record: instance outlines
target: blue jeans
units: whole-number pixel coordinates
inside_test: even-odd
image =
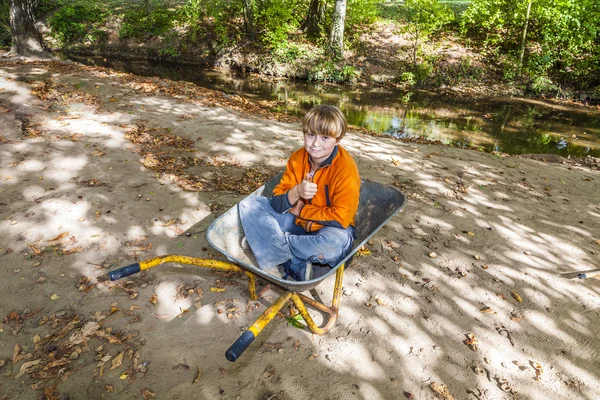
[[[281,214],[275,211],[271,204],[271,199],[260,196],[250,196],[241,201],[238,206],[239,214],[243,229],[248,243],[260,268],[265,269],[277,266],[291,259],[293,264],[304,265],[307,259],[314,263],[335,265],[344,258],[351,249],[354,238],[354,228],[350,227],[346,229],[326,226],[315,232],[306,232],[302,227],[295,224],[295,216],[288,212]]]

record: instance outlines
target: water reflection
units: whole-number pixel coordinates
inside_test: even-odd
[[[521,101],[504,101],[449,97],[426,91],[405,92],[379,87],[353,87],[273,78],[269,79],[205,69],[195,66],[138,61],[69,56],[69,58],[88,64],[105,66],[143,76],[157,76],[173,80],[187,80],[202,86],[232,94],[240,94],[255,100],[277,100],[276,111],[300,116],[311,107],[318,104],[334,104],[342,109],[351,125],[400,138],[424,138],[462,147],[473,147],[513,154],[536,153],[552,153],[564,156],[590,156],[600,157],[600,118],[584,110],[558,110],[540,102],[533,104]]]

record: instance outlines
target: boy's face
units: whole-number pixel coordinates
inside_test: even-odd
[[[314,163],[318,166],[329,157],[332,153],[339,140],[333,137],[308,133],[304,135],[304,147],[311,157]]]

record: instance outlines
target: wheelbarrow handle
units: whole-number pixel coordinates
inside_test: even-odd
[[[132,275],[141,271],[140,265],[139,263],[135,263],[130,265],[122,267],[113,271],[108,272],[108,277],[111,281],[115,281],[128,276]]]
[[[254,340],[256,335],[250,330],[246,330],[231,346],[225,353],[227,360],[232,362],[236,361]]]

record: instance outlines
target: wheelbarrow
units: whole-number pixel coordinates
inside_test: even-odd
[[[356,238],[349,254],[334,267],[314,265],[314,279],[307,281],[296,281],[284,280],[276,267],[264,271],[257,264],[250,250],[242,248],[241,241],[244,235],[239,218],[238,205],[234,206],[216,219],[207,230],[207,239],[211,246],[224,255],[231,262],[225,262],[178,255],[160,256],[123,267],[108,273],[108,278],[113,281],[165,263],[180,263],[245,274],[248,278],[248,287],[249,295],[252,300],[257,300],[256,287],[256,275],[283,290],[283,294],[267,308],[259,318],[245,331],[237,339],[225,353],[227,359],[232,362],[236,361],[260,333],[287,303],[291,300],[304,320],[304,328],[318,335],[326,334],[336,322],[341,296],[343,276],[355,253],[405,205],[405,196],[393,187],[379,183],[362,180],[359,207],[355,218]],[[312,289],[335,273],[335,281],[331,307],[301,293]],[[271,197],[274,188],[280,181],[282,174],[280,173],[250,195]],[[329,316],[321,327],[317,325],[307,310],[308,306]]]

